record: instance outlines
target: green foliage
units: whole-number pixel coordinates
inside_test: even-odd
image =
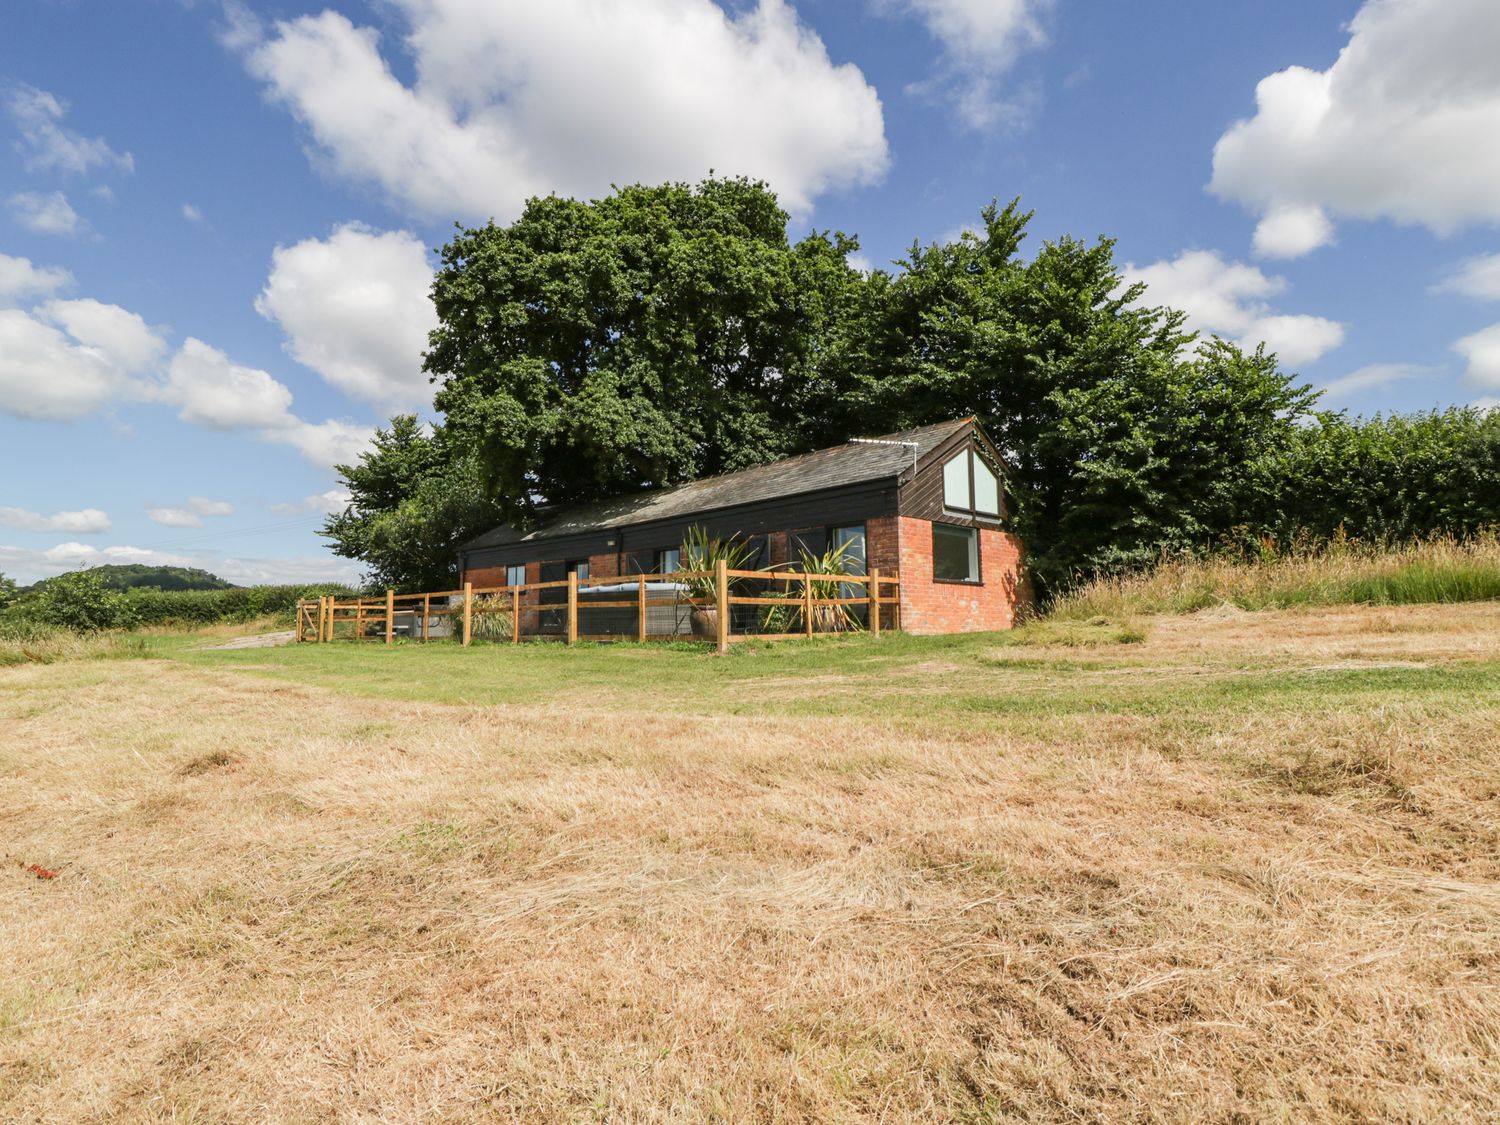
[[[130,627],[136,623],[135,615],[125,595],[109,589],[95,569],[82,569],[58,576],[48,581],[25,603],[26,615],[36,621],[78,633],[86,633]]]
[[[429,435],[410,417],[396,418],[358,465],[341,467],[354,501],[324,528],[339,554],[365,561],[372,583],[408,590],[450,587],[459,545],[503,520],[523,529],[547,506],[586,502],[718,473],[866,435],[974,415],[1004,452],[1014,528],[1026,541],[1032,581],[1045,597],[1093,576],[1136,572],[1167,552],[1204,552],[1229,543],[1349,533],[1398,539],[1440,531],[1462,534],[1500,518],[1500,414],[1463,410],[1364,421],[1317,410],[1317,394],[1263,351],[1248,353],[1223,340],[1195,341],[1179,311],[1151,306],[1143,286],[1125,284],[1110,241],[1061,238],[1021,255],[1031,215],[1014,202],[984,208],[981,228],[949,242],[913,246],[894,271],[858,272],[845,259],[858,243],[843,234],[815,233],[792,244],[785,214],[765,185],[738,178],[699,183],[620,188],[602,200],[533,199],[513,224],[460,230],[446,248],[433,292],[440,320],[426,362],[445,421]]]
[[[4,610],[16,600],[18,588],[17,583],[0,572],[0,611]]]
[[[140,564],[107,564],[92,568],[106,588],[117,590],[148,588],[163,590],[218,590],[232,588],[232,584],[204,570],[171,566],[151,566]],[[37,586],[43,586],[51,580],[44,580]]]
[[[481,595],[474,599],[472,610],[471,633],[473,638],[483,640],[510,640],[513,635],[512,599],[507,595]]]
[[[1470,535],[1487,526],[1500,525],[1500,412],[1455,407],[1440,411],[1360,420],[1328,412],[1260,451],[1249,468],[1238,506],[1239,537],[1256,540],[1268,535],[1285,544],[1304,534],[1327,540],[1342,534],[1361,539],[1403,541],[1435,534]]]
[[[344,512],[330,516],[320,533],[331,541],[336,554],[363,561],[367,565],[366,582],[373,587],[415,592],[453,588],[457,578],[457,555],[460,545],[501,522],[501,507],[487,496],[475,454],[459,449],[448,430],[430,436],[412,414],[394,417],[389,428],[378,429],[372,448],[361,455],[358,465],[338,465],[340,477],[352,496]]]
[[[828,548],[819,555],[814,555],[804,549],[799,552],[800,569],[804,574],[835,575],[846,575],[854,573],[853,560],[847,552],[853,544],[846,542]],[[818,605],[813,607],[814,631],[818,633],[841,632],[862,628],[861,622],[849,606],[837,605]],[[827,579],[811,581],[813,599],[835,599],[851,596],[863,596],[865,591],[863,587]],[[782,607],[771,607],[778,610]]]
[[[1059,588],[1079,573],[1141,566],[1166,546],[1189,546],[1221,534],[1231,523],[1242,463],[1268,445],[1288,441],[1316,396],[1278,371],[1273,357],[1213,340],[1186,359],[1182,313],[1142,305],[1144,287],[1124,285],[1108,238],[1091,244],[1068,238],[1044,244],[1028,262],[1019,255],[1030,216],[1013,203],[984,209],[982,231],[965,233],[956,242],[913,247],[896,275],[873,277],[866,315],[873,328],[831,365],[843,408],[838,428],[864,433],[974,414],[1009,460],[1006,484],[1016,505],[1015,528],[1027,543],[1029,567],[1045,588]]]
[[[715,572],[719,562],[723,561],[729,570],[743,569],[753,554],[753,546],[735,536],[726,540],[714,539],[701,525],[689,528],[682,544],[680,567],[691,575],[683,580],[690,598],[713,599],[717,594]]]
[[[177,591],[134,589],[125,595],[134,623],[146,626],[175,625],[198,627],[221,624],[243,623],[270,616],[291,623],[299,601],[324,595],[356,596],[355,591],[338,584],[235,587],[221,590]]]
[[[697,186],[624,187],[602,200],[532,199],[514,224],[462,230],[445,249],[433,292],[439,319],[425,367],[440,383],[436,404],[464,446],[477,452],[487,486],[509,522],[525,527],[541,502],[567,505],[759,464],[806,448],[807,420],[816,414],[818,358],[834,326],[858,298],[863,277],[845,261],[857,244],[843,235],[811,234],[793,246],[786,236],[787,216],[765,185],[742,179],[710,179]]]

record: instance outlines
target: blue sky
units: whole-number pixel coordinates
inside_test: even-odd
[[[1497,401],[1500,371],[1500,7],[1491,0],[1271,0],[1265,2],[1084,4],[1069,0],[655,0],[613,5],[590,0],[385,0],[379,3],[39,0],[8,8],[0,41],[0,572],[27,581],[86,562],[147,561],[200,565],[238,581],[355,578],[358,567],[329,555],[313,531],[338,496],[332,463],[352,457],[376,422],[430,399],[419,369],[433,249],[459,221],[510,220],[529,194],[600,195],[613,182],[697,179],[712,169],[768,178],[792,211],[794,235],[812,226],[858,233],[866,264],[888,264],[913,241],[953,236],[992,198],[1019,195],[1036,213],[1032,237],[1111,235],[1129,272],[1207,331],[1271,346],[1335,405],[1364,413]]]

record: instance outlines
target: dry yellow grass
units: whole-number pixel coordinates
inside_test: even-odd
[[[63,663],[0,670],[0,1120],[509,1121],[1479,1120],[1500,1118],[1500,704],[1500,606],[1241,613],[1157,620],[1144,643],[1107,648],[911,645],[910,659],[874,670],[833,666],[817,681],[779,674],[742,684],[778,701],[737,715],[719,689],[652,702],[635,662],[667,659],[738,670],[778,658],[568,653],[622,671],[615,685],[496,707],[399,702],[302,685],[236,667],[153,660]],[[528,653],[391,653],[414,673],[442,656],[446,676]],[[344,656],[291,652],[272,676]],[[1244,698],[1240,686],[1269,674],[1288,689]],[[898,688],[910,705],[860,708]]]

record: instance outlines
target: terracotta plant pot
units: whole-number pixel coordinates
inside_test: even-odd
[[[690,623],[693,636],[698,638],[712,640],[717,638],[718,624],[718,608],[694,608],[690,614]]]

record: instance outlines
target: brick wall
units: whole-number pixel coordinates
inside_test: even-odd
[[[620,557],[618,553],[612,552],[610,553],[591,556],[589,560],[589,578],[619,577],[621,573]]]
[[[459,580],[460,588],[464,582],[470,582],[476,588],[504,587],[507,583],[507,567],[475,568],[462,572]],[[541,581],[540,575],[541,561],[526,564],[526,583],[534,583]],[[611,559],[610,566],[614,567],[613,556],[607,556]]]
[[[460,587],[466,582],[472,583],[475,588],[485,588],[505,586],[507,581],[507,567],[490,567],[467,570],[463,572],[460,579]]]
[[[979,528],[980,570],[982,585],[933,582],[932,525],[929,521],[899,516],[891,521],[896,524],[901,585],[901,629],[918,634],[934,634],[1008,629],[1014,626],[1017,609],[1026,599],[1027,589],[1021,572],[1022,556],[1020,541],[1009,533],[987,528]],[[879,564],[884,571],[887,564],[883,559]]]

